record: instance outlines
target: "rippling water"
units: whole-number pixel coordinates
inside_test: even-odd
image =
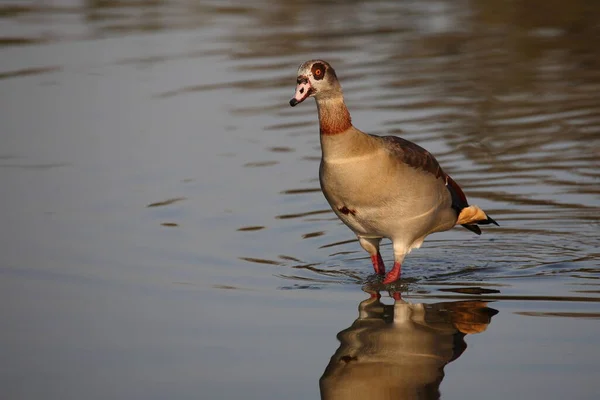
[[[568,2],[516,1],[261,1],[62,1],[0,3],[0,179],[3,185],[0,278],[2,309],[0,391],[6,399],[52,398],[366,398],[595,398],[599,373],[600,214],[600,4],[582,0]],[[336,67],[355,126],[371,134],[398,134],[428,149],[463,188],[471,203],[480,205],[501,224],[477,236],[461,229],[432,235],[405,259],[401,284],[383,289],[371,276],[370,260],[349,230],[338,221],[321,194],[317,177],[320,154],[316,109],[311,101],[290,109],[298,64],[319,56]],[[382,253],[388,265],[393,257],[388,243]]]

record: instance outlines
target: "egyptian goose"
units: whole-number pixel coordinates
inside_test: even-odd
[[[334,212],[357,236],[360,244],[370,255],[375,273],[385,275],[385,268],[379,249],[381,238],[391,238],[394,254],[394,265],[382,282],[388,285],[401,277],[401,264],[408,253],[414,248],[419,248],[426,236],[434,232],[446,231],[459,224],[477,234],[482,234],[478,224],[498,224],[476,205],[469,205],[463,192],[457,183],[441,169],[434,156],[416,144],[396,136],[377,136],[364,133],[353,126],[349,112],[344,102],[342,89],[333,68],[324,60],[309,60],[298,68],[296,93],[289,103],[293,107],[310,97],[315,97],[318,112],[322,155],[319,174],[321,189]]]

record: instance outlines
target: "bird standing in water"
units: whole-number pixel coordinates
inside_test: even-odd
[[[442,170],[434,156],[418,145],[396,136],[377,136],[364,133],[353,126],[349,112],[345,104],[341,86],[331,65],[323,60],[309,60],[298,68],[296,92],[289,104],[293,107],[310,97],[315,97],[318,113],[322,155],[319,174],[321,189],[334,212],[357,236],[360,244],[370,255],[375,273],[385,275],[385,268],[379,249],[382,238],[388,238],[392,241],[394,254],[394,265],[384,278],[383,284],[391,283],[400,278],[402,261],[413,248],[419,248],[426,236],[434,232],[446,231],[459,224],[477,234],[482,234],[478,224],[498,224],[476,205],[469,205],[465,195],[457,183]]]

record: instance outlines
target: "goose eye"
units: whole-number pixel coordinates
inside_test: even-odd
[[[317,63],[313,65],[312,70],[313,77],[317,80],[323,79],[324,75],[325,69],[324,65],[320,63]]]

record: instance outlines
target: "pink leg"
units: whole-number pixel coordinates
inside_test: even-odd
[[[377,255],[371,255],[371,259],[375,273],[379,275],[384,275],[385,273],[385,266],[381,256],[379,252],[378,251]]]
[[[388,284],[393,282],[399,279],[401,275],[401,264],[397,262],[395,262],[393,267],[386,276],[383,282],[383,284]]]

